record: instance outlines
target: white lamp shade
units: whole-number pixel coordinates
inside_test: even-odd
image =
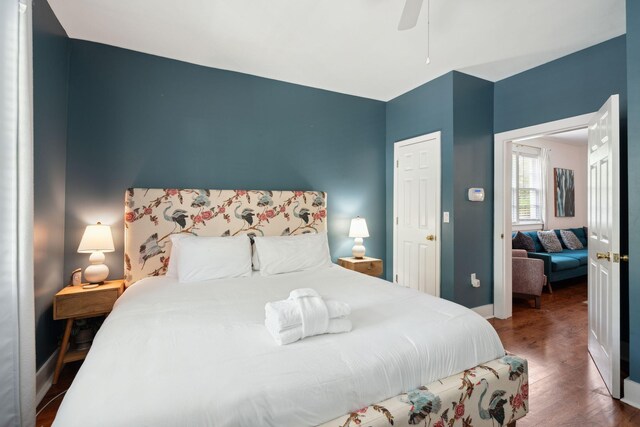
[[[349,233],[349,237],[354,238],[360,238],[369,237],[369,234],[365,218],[357,217],[352,219]]]
[[[98,224],[87,226],[84,233],[78,248],[78,253],[89,253],[97,251],[108,252],[114,252],[114,245],[111,230],[109,226],[98,223]]]

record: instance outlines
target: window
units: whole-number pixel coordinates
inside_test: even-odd
[[[543,188],[542,169],[543,163],[541,149],[533,147],[518,145],[514,145],[512,157],[512,223],[515,225],[521,225],[542,224],[543,220],[544,199]]]

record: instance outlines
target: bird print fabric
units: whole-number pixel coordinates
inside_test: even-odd
[[[145,277],[164,275],[169,262],[171,246],[170,234],[187,233],[202,236],[234,236],[240,234],[271,236],[290,235],[326,231],[326,193],[317,191],[216,190],[208,189],[169,189],[133,188],[127,190],[125,198],[125,282],[127,286]]]
[[[344,427],[366,426],[375,427],[406,427],[415,425],[429,427],[497,427],[506,426],[525,416],[528,411],[528,369],[526,360],[513,355],[507,355],[501,358],[482,364],[462,372],[409,391],[400,395],[360,409],[322,425],[321,427],[339,426]]]

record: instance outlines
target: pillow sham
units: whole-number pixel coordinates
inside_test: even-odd
[[[249,276],[251,272],[251,249],[249,237],[245,235],[230,237],[196,237],[179,239],[174,244],[173,251],[177,253],[177,273],[179,282],[186,283],[217,279]]]
[[[197,237],[192,234],[188,233],[179,233],[175,234],[171,234],[170,238],[172,245],[172,247],[169,258],[169,261],[165,275],[167,277],[174,278],[178,279],[177,266],[178,252],[175,248],[175,243],[180,240],[186,238]]]
[[[518,231],[512,240],[512,249],[523,249],[529,252],[535,252],[535,245],[533,239],[529,236],[519,231]]]
[[[326,232],[320,233],[311,233],[299,235],[270,237],[262,237],[256,236],[254,240],[256,254],[261,275],[267,276],[297,271],[303,271],[332,266]]]
[[[583,249],[584,247],[579,239],[576,234],[571,231],[567,230],[560,230],[561,237],[566,247],[571,250]]]
[[[548,231],[538,231],[537,234],[540,241],[542,245],[546,252],[553,253],[562,252],[563,248],[554,230]]]

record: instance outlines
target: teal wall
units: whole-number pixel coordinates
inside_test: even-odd
[[[455,71],[453,88],[454,98],[454,161],[452,172],[454,183],[453,201],[455,214],[454,223],[455,301],[468,307],[476,307],[493,303],[493,295],[493,146],[493,83]],[[485,189],[485,202],[468,202],[468,189],[472,187],[481,187]],[[475,272],[482,285],[478,288],[471,287],[470,277]]]
[[[441,210],[450,212],[450,224],[442,223],[440,240],[441,246],[441,296],[469,307],[481,306],[492,302],[492,235],[493,131],[493,83],[458,72],[451,72],[394,99],[387,103],[387,218],[391,219],[387,224],[387,278],[392,281],[393,241],[393,150],[394,142],[441,130],[442,172]],[[467,190],[471,187],[484,187],[487,195],[485,202],[477,203],[467,201]],[[470,273],[476,273],[483,285],[479,288],[470,287]]]
[[[640,3],[636,0],[627,0],[627,65],[628,109],[628,177],[629,199],[629,254],[631,262],[629,264],[629,315],[630,349],[629,360],[630,376],[633,381],[640,382],[640,309],[640,261],[640,218],[640,195],[637,191],[640,187],[640,133]]]
[[[397,141],[440,130],[442,131],[443,164],[442,181],[442,210],[451,212],[452,223],[442,225],[441,295],[471,308],[493,302],[492,288],[493,174],[493,134],[597,111],[610,95],[619,93],[622,124],[622,154],[626,153],[627,80],[626,63],[626,38],[621,36],[540,66],[495,83],[488,82],[457,72],[448,73],[388,102],[387,106],[386,165],[387,221],[387,279],[392,280],[393,241],[393,144]],[[466,190],[472,186],[485,187],[487,200],[483,203],[474,203],[466,201]],[[483,285],[477,289],[470,287],[469,274],[476,272]],[[622,231],[627,229],[626,216],[623,215]],[[626,333],[626,317],[622,317],[623,333]],[[622,200],[622,211],[626,213],[626,200]],[[622,168],[621,175],[626,177],[626,168]]]
[[[34,0],[33,5],[33,59],[34,123],[34,268],[36,339],[36,362],[38,369],[56,349],[60,325],[53,321],[52,308],[53,295],[64,286],[65,275],[69,272],[64,270],[65,171],[67,132],[67,106],[69,50],[69,40],[46,0]]]
[[[452,218],[454,218],[453,187],[453,171],[451,166],[453,162],[453,91],[454,73],[450,72],[388,102],[386,108],[386,196],[387,238],[386,243],[387,279],[392,281],[393,243],[393,175],[394,143],[403,140],[441,130],[442,183],[441,211],[449,211]],[[440,240],[441,244],[441,297],[454,301],[454,246],[453,241],[454,233],[453,222],[446,224],[442,224]]]
[[[494,102],[494,131],[498,133],[597,111],[611,94],[620,94],[621,117],[626,118],[626,47],[625,36],[620,36],[500,81],[495,83]]]
[[[366,239],[367,255],[385,257],[385,187],[384,167],[385,103],[182,62],[89,42],[73,40],[71,53],[67,158],[65,273],[88,264],[88,256],[75,253],[85,225],[99,220],[112,225],[116,249],[123,246],[123,198],[126,187],[242,188],[251,189],[312,189],[328,191],[329,239],[334,257],[349,255],[354,242],[347,237],[351,218],[358,215],[366,217],[371,237]],[[123,252],[119,250],[106,256],[111,278],[123,275]]]
[[[633,119],[632,112],[635,107],[636,115],[639,108],[633,104],[634,90],[637,96],[639,81],[627,76],[627,61],[629,61],[629,73],[632,73],[633,58],[640,50],[637,44],[637,37],[634,46],[632,30],[627,35],[615,38],[495,83],[494,102],[494,128],[497,133],[597,111],[612,94],[620,94],[621,134],[621,225],[621,249],[624,254],[628,246],[631,257],[635,247],[640,257],[640,241],[638,237],[640,199],[630,189],[638,188],[640,176],[632,166],[640,160],[637,125],[638,119]],[[637,378],[640,374],[640,317],[636,308],[640,298],[637,282],[640,277],[640,269],[635,271],[631,261],[631,277],[625,264],[621,268],[621,340],[626,343],[631,338],[629,355],[623,354],[623,362],[629,357],[630,368]],[[627,121],[629,132],[629,143],[627,143]],[[626,13],[630,20],[632,14]]]

